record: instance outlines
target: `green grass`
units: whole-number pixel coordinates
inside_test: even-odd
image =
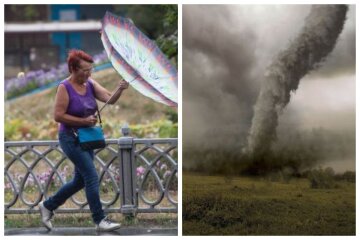
[[[183,180],[183,235],[355,235],[355,183],[338,182],[336,189],[311,189],[309,179],[291,179],[289,183],[273,182],[259,178],[235,177],[230,179],[220,176],[208,176],[191,173],[184,173]]]
[[[120,214],[112,213],[107,215],[114,221],[119,222],[124,226],[151,227],[158,227],[167,228],[165,227],[176,228],[177,226],[177,214],[164,213],[160,214],[139,214],[134,218],[127,218]],[[94,223],[92,221],[90,213],[79,213],[77,214],[56,214],[52,222],[54,226],[59,227],[94,227]],[[5,229],[14,228],[35,228],[43,226],[41,222],[39,214],[11,214],[5,215],[4,226],[5,224]]]

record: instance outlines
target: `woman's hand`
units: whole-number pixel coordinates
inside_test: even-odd
[[[127,89],[129,87],[129,83],[125,81],[121,81],[119,84],[119,88],[122,90]]]
[[[129,83],[128,83],[125,81],[120,81],[118,85],[118,87],[116,87],[116,92],[112,93],[100,85],[100,84],[93,80],[91,80],[94,86],[95,90],[95,95],[96,99],[100,100],[100,101],[105,103],[106,102],[111,98],[111,100],[107,103],[112,104],[114,104],[120,97],[123,91],[129,87]]]
[[[92,126],[96,125],[97,121],[97,117],[93,116],[95,115],[91,115],[85,118],[84,119],[84,125],[88,126]]]

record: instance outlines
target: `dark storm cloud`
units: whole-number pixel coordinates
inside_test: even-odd
[[[235,147],[242,143],[249,131],[255,102],[260,90],[260,85],[266,69],[280,51],[284,50],[297,35],[303,26],[305,18],[312,7],[308,5],[278,5],[266,6],[228,5],[183,5],[183,133],[184,145],[197,144],[211,144],[223,147],[225,142],[231,142]],[[334,50],[318,71],[311,73],[307,80],[321,76],[327,77],[342,74],[354,74],[355,58],[355,11],[353,5],[349,11],[344,29]],[[292,117],[296,112],[296,108],[292,108]],[[296,121],[295,117],[289,121]]]
[[[230,7],[216,5],[214,6],[185,6],[183,13],[183,78],[184,94],[183,98],[184,120],[184,132],[196,129],[190,140],[200,131],[202,135],[207,132],[217,134],[235,131],[239,133],[239,126],[248,126],[251,115],[251,107],[256,98],[256,89],[252,84],[252,71],[255,59],[253,42],[254,36],[250,28],[237,28],[238,24],[232,17]]]
[[[324,62],[322,67],[316,72],[313,73],[314,77],[321,77],[332,78],[336,77],[340,75],[344,75],[355,74],[355,70],[356,44],[356,39],[355,24],[355,8],[352,6],[350,6],[347,16],[346,23],[344,27],[343,31],[333,52],[331,53],[326,62]]]

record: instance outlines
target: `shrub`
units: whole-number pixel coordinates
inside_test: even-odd
[[[168,120],[169,120],[174,123],[178,123],[178,114],[176,110],[175,112],[175,110],[171,108],[167,108],[166,112],[165,110],[165,115],[167,116]]]
[[[352,171],[347,171],[341,174],[336,174],[335,179],[339,181],[344,181],[354,183],[356,182],[356,173]]]
[[[346,171],[343,175],[343,180],[346,180],[344,181],[355,183],[356,181],[356,173],[352,171]]]
[[[311,188],[322,189],[336,188],[335,181],[335,173],[333,169],[329,167],[324,170],[322,168],[311,170],[309,173],[308,178],[310,181],[310,186]]]
[[[10,119],[6,118],[4,126],[5,128],[5,141],[34,140],[47,140],[56,139],[57,137],[58,125],[54,120],[46,119],[40,122],[36,123],[20,118],[16,118]],[[163,119],[145,124],[130,125],[130,135],[136,138],[177,138],[178,127],[177,123],[173,123],[167,119]],[[106,138],[117,138],[121,136],[118,130],[120,125],[117,121],[108,121],[103,123],[103,127]]]

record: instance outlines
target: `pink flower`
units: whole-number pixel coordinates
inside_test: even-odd
[[[166,169],[165,170],[167,169],[167,165],[166,164],[162,164],[160,168],[162,170]]]
[[[141,166],[140,166],[138,167],[137,167],[136,171],[136,175],[139,176],[143,175],[145,171],[145,168]]]
[[[163,178],[165,179],[169,176],[171,175],[171,171],[169,170],[168,170],[164,173]]]
[[[10,183],[6,183],[5,188],[6,189],[11,189],[12,187]]]

